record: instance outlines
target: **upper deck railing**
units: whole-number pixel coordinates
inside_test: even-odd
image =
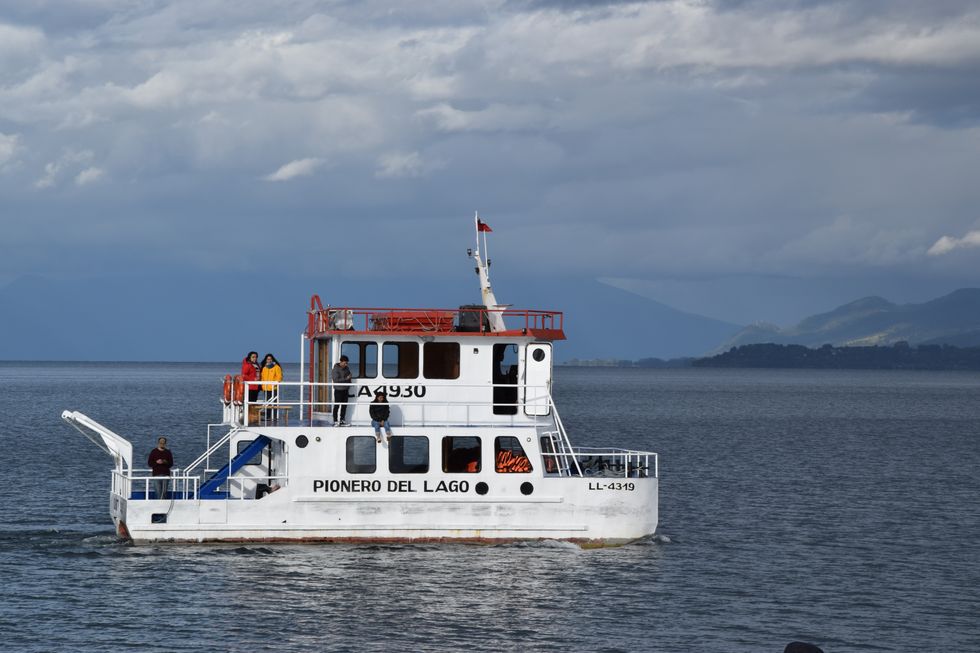
[[[324,307],[318,295],[313,295],[308,313],[307,336],[311,338],[333,332],[368,334],[429,335],[454,334],[493,336],[527,335],[544,340],[564,340],[563,312],[526,309],[491,309],[479,306],[444,309],[340,307]],[[491,331],[489,314],[500,314],[508,328],[504,331]]]

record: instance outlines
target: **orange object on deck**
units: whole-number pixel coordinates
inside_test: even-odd
[[[393,311],[384,313],[377,313],[372,316],[372,329],[384,331],[418,331],[449,332],[453,331],[454,313],[450,311]]]

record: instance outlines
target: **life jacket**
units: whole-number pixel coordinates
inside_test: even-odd
[[[496,459],[496,471],[499,473],[525,473],[531,471],[531,464],[526,455],[516,455],[509,450],[502,450],[498,452]]]

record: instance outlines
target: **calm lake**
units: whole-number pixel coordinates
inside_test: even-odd
[[[977,651],[980,643],[980,374],[894,371],[558,369],[554,397],[574,444],[649,449],[661,453],[661,524],[657,537],[618,548],[587,550],[557,542],[503,545],[133,546],[117,541],[108,512],[109,458],[60,420],[62,409],[80,410],[133,441],[139,458],[165,433],[180,467],[203,450],[206,423],[220,421],[221,377],[239,364],[83,363],[0,363],[3,404],[0,538],[0,634],[11,651],[310,651],[457,650],[568,651],[780,651],[791,640],[813,641],[827,651]],[[286,366],[287,381],[297,379],[296,366]]]

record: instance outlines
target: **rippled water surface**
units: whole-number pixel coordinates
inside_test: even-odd
[[[560,542],[493,546],[452,545],[130,546],[116,540],[108,513],[109,458],[58,419],[63,408],[82,411],[132,440],[138,453],[151,449],[157,434],[167,434],[180,466],[202,451],[206,423],[218,420],[220,377],[235,365],[0,363],[3,404],[0,522],[0,630],[7,650],[286,651],[311,650],[775,651],[796,639],[814,642],[827,651],[980,651],[980,374],[915,372],[558,369],[555,396],[574,443],[658,450],[661,457],[661,525],[658,537],[619,548],[586,551]]]

